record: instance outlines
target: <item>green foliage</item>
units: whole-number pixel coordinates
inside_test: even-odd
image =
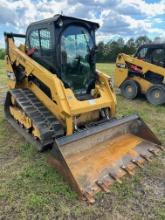
[[[0,49],[0,59],[4,59],[5,57],[5,50],[4,49]]]
[[[131,38],[127,41],[125,42],[123,38],[118,38],[120,39],[110,41],[106,43],[102,42],[100,42],[97,46],[97,61],[98,63],[111,62],[115,62],[116,60],[116,58],[119,53],[134,54],[139,46],[145,43],[151,43],[151,40],[146,36],[141,36],[136,39]]]

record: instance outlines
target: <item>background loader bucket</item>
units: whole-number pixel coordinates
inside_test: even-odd
[[[66,180],[70,182],[71,186],[85,199],[90,203],[95,202],[94,195],[101,190],[108,191],[110,186],[116,181],[121,183],[121,177],[127,174],[132,175],[135,167],[141,167],[144,162],[149,160],[161,150],[163,150],[160,142],[138,115],[133,115],[123,118],[114,120],[92,128],[76,133],[71,136],[67,136],[56,140],[53,147],[49,161],[53,165],[62,173]]]

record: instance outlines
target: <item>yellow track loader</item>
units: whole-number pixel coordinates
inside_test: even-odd
[[[101,190],[108,191],[109,187],[116,181],[121,182],[121,177],[127,174],[132,175],[134,168],[139,167],[163,149],[160,142],[139,116],[133,115],[117,119],[115,118],[116,108],[116,98],[112,86],[110,77],[96,70],[95,53],[95,32],[99,25],[92,22],[75,18],[59,15],[57,15],[52,18],[30,24],[25,35],[10,33],[5,33],[6,49],[6,65],[8,80],[8,90],[4,107],[7,120],[12,124],[15,129],[25,137],[28,141],[36,146],[39,152],[51,147],[49,161],[64,177],[82,198],[93,204],[95,200],[94,195]],[[14,39],[17,38],[25,38],[25,44],[16,47]]]
[[[115,75],[115,86],[121,89],[121,93],[124,97],[128,99],[132,99],[136,98],[140,94],[144,94],[149,102],[154,105],[160,105],[165,104],[165,44],[150,44],[146,45],[141,45],[134,56],[130,56],[125,54],[119,54],[117,58],[116,64]]]

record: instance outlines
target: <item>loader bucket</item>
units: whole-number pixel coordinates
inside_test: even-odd
[[[108,122],[74,134],[70,136],[63,137],[56,140],[52,149],[50,159],[49,157],[49,162],[58,169],[58,171],[62,173],[65,178],[70,184],[79,194],[82,198],[86,199],[89,203],[93,203],[95,201],[94,196],[96,193],[102,190],[106,192],[108,191],[110,186],[116,181],[121,183],[121,178],[127,174],[132,176],[134,168],[142,166],[145,161],[150,161],[150,159],[163,149],[160,142],[139,116],[135,115],[130,116]]]

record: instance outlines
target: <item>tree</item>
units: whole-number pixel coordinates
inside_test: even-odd
[[[124,53],[130,54],[134,54],[136,52],[137,48],[136,47],[135,40],[132,38],[130,38],[126,43],[124,50]]]
[[[138,47],[144,44],[147,44],[153,42],[146,36],[141,36],[137,38],[135,42],[136,43],[136,47]]]
[[[125,42],[123,38],[121,38],[121,37],[116,40],[111,40],[107,43],[101,42],[98,44],[97,51],[97,62],[115,62],[118,54],[121,53],[125,53],[131,55],[135,53],[138,47],[145,43],[151,43],[151,40],[146,36],[141,36],[136,39],[131,38],[127,41]]]
[[[120,39],[119,37],[117,41],[118,47],[122,49],[123,48],[125,44],[124,39],[120,37]]]
[[[105,50],[104,42],[100,42],[97,46],[97,62],[104,62],[105,57],[104,56],[104,48]]]
[[[164,40],[159,37],[155,37],[154,40],[155,43],[159,43],[164,42],[162,41]]]
[[[120,41],[119,43],[116,41],[112,41],[110,45],[110,62],[115,62],[118,54],[124,51],[122,51],[123,49],[123,47]]]
[[[0,49],[0,59],[4,59],[5,57],[5,50],[4,49]]]

